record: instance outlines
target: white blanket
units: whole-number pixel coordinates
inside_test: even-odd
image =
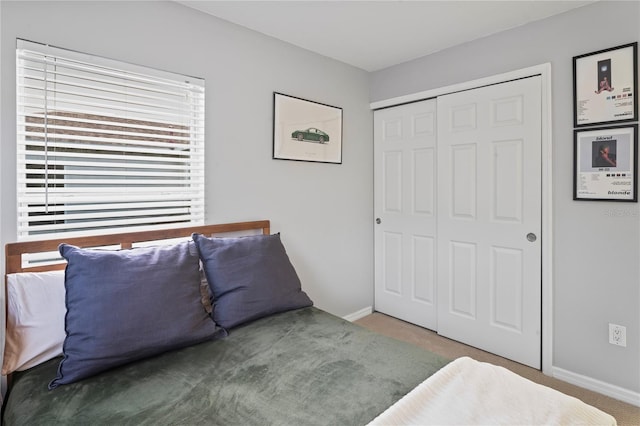
[[[455,360],[424,381],[371,422],[370,426],[391,425],[616,425],[616,420],[608,414],[575,398],[545,386],[535,383],[501,367],[464,357]]]

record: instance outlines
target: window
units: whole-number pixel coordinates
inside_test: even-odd
[[[203,224],[204,220],[204,81],[25,41],[19,39],[17,53],[17,123],[18,239],[24,240],[63,235],[73,236],[102,233],[136,231]]]

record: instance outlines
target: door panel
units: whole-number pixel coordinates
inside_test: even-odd
[[[504,222],[521,223],[522,219],[523,175],[523,139],[516,140],[492,142],[492,157],[494,161],[492,173],[492,220],[495,222]]]
[[[540,76],[509,82],[438,97],[438,142],[437,146],[438,182],[438,231],[437,235],[438,281],[438,333],[540,369],[541,337],[541,255],[540,238],[533,242],[527,240],[528,232],[540,236],[541,224],[541,99]]]
[[[434,262],[435,258],[435,239],[432,237],[418,236],[414,235],[412,238],[413,240],[412,263],[414,268],[412,279],[412,286],[414,290],[413,297],[417,300],[435,307],[435,276],[434,272],[436,266]]]
[[[413,209],[414,214],[434,217],[435,197],[435,183],[434,178],[435,152],[435,148],[426,148],[422,149],[417,149],[412,152],[413,158],[413,173],[414,178]]]
[[[519,250],[499,247],[492,247],[491,256],[491,275],[490,279],[491,289],[491,296],[490,300],[491,306],[491,321],[494,326],[498,326],[505,327],[517,332],[522,332],[523,312],[521,302],[522,301],[523,283],[521,272],[523,268],[523,251]]]
[[[394,232],[384,232],[382,249],[384,277],[383,281],[384,293],[389,295],[402,296],[401,278],[402,280],[402,242],[403,234]]]
[[[380,219],[380,224],[375,224],[375,309],[379,311],[430,329],[436,329],[436,300],[435,269],[437,264],[435,259],[436,165],[436,100],[429,100],[374,112],[374,153],[375,217]]]
[[[476,269],[477,259],[477,255],[476,244],[465,242],[449,241],[449,255],[444,258],[449,260],[449,311],[454,314],[474,320],[476,319],[477,297]]]
[[[402,212],[402,170],[403,172],[402,159],[403,153],[400,151],[389,151],[382,154],[383,168],[383,174],[382,178],[383,188],[382,188],[384,200],[384,212],[389,213],[394,213],[398,214]]]
[[[476,209],[477,191],[475,178],[476,174],[476,146],[473,144],[462,144],[449,147],[450,151],[451,189],[452,193],[451,200],[452,204],[451,213],[454,217],[464,220],[474,220],[476,217]]]

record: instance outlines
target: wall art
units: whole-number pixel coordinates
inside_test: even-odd
[[[638,106],[636,98],[638,72],[637,51],[637,42],[574,57],[573,62],[574,84],[574,127],[579,127],[597,124],[636,121],[638,117]]]
[[[592,128],[587,130],[574,130],[574,200],[596,200],[637,202],[637,137],[638,125],[634,124],[629,126]]]
[[[274,92],[273,148],[273,159],[280,159],[342,164],[342,108],[332,106]]]

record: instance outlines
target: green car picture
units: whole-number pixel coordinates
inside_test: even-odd
[[[297,130],[292,133],[292,138],[301,141],[316,141],[320,143],[325,143],[329,141],[329,135],[321,130],[314,128],[309,128],[305,130]]]

